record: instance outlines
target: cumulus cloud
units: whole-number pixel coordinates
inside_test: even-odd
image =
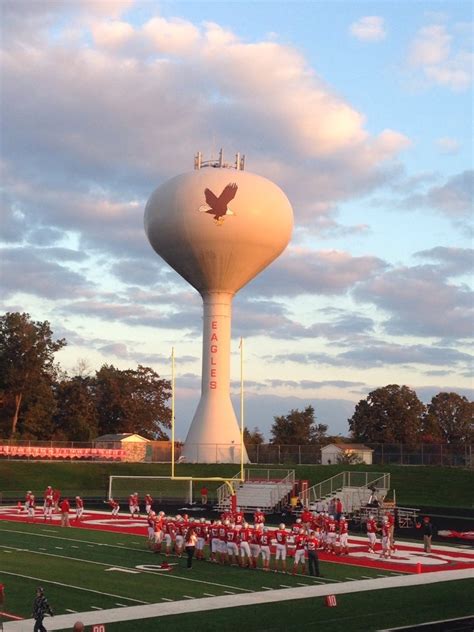
[[[447,179],[444,184],[437,186],[432,186],[422,193],[418,193],[405,197],[399,204],[400,207],[409,209],[416,208],[428,208],[436,210],[444,214],[453,219],[461,218],[470,216],[472,212],[474,196],[474,170],[466,170]]]
[[[408,63],[414,69],[420,71],[426,80],[431,83],[448,87],[454,90],[466,90],[472,81],[472,68],[473,58],[471,50],[466,47],[453,47],[453,37],[444,24],[432,24],[423,27],[418,31],[410,45],[408,53]]]
[[[383,17],[377,16],[365,16],[350,25],[349,30],[352,36],[362,41],[371,42],[376,42],[385,39],[386,35],[385,22]]]

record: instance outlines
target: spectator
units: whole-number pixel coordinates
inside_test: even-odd
[[[200,491],[201,497],[201,501],[202,505],[206,505],[208,501],[208,490],[206,486],[203,486]]]

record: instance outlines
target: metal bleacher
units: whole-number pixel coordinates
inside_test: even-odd
[[[251,511],[258,509],[267,512],[275,511],[281,508],[286,502],[294,486],[295,480],[294,470],[269,469],[244,469],[244,481],[240,481],[240,472],[230,481],[237,498],[237,505],[243,511]],[[228,485],[224,484],[217,491],[217,509],[221,511],[229,510],[231,502],[231,494]]]
[[[354,472],[344,471],[309,488],[305,494],[304,504],[309,506],[311,510],[323,511],[328,509],[332,500],[337,497],[341,500],[345,513],[352,514],[362,507],[366,506],[372,493],[371,488],[376,490],[378,500],[382,503],[390,488],[390,474],[371,472]]]

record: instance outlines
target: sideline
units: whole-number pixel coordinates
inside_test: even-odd
[[[186,613],[199,612],[300,599],[359,592],[378,590],[389,588],[404,587],[467,579],[474,579],[474,573],[471,569],[454,571],[442,571],[435,573],[390,577],[355,582],[351,581],[329,586],[314,586],[257,592],[249,594],[227,595],[219,597],[203,598],[186,601]],[[183,614],[183,600],[170,603],[109,609],[98,612],[94,611],[79,613],[72,615],[60,615],[48,620],[48,629],[52,631],[63,630],[72,627],[79,618],[85,625],[103,624]],[[4,625],[5,632],[30,632],[34,621],[31,619],[22,621],[9,622]]]

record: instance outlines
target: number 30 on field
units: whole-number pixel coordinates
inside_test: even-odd
[[[92,629],[92,632],[105,632],[105,626],[101,624],[97,625],[94,625]]]

